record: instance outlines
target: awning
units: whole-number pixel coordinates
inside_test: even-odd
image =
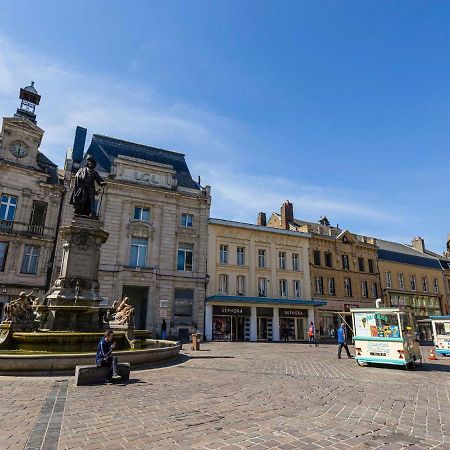
[[[232,296],[216,295],[205,298],[206,303],[219,302],[233,304],[246,304],[250,303],[265,304],[290,305],[288,306],[311,306],[316,307],[320,306],[324,306],[328,303],[323,300],[306,300],[298,299],[298,300],[278,298],[260,297]]]

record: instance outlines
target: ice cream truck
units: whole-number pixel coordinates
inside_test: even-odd
[[[446,356],[450,356],[450,316],[430,316],[432,327],[435,348],[437,353]]]
[[[359,365],[382,364],[398,365],[412,368],[418,361],[422,362],[421,349],[416,335],[413,311],[409,308],[378,308],[359,308],[351,309],[354,335],[355,358]]]

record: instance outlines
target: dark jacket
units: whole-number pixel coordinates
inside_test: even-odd
[[[102,337],[99,342],[96,355],[96,362],[100,362],[106,358],[110,357],[112,354],[112,349],[111,347],[112,343],[105,340],[105,337]]]

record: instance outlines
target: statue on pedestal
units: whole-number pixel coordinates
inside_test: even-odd
[[[81,167],[76,174],[75,179],[75,185],[69,203],[74,206],[74,210],[75,214],[85,216],[97,217],[95,203],[96,183],[101,186],[107,185],[106,183],[95,169],[97,163],[93,157],[89,156],[86,159],[86,167]]]
[[[5,305],[4,310],[4,322],[21,323],[33,323],[35,316],[32,306],[37,299],[33,296],[35,289],[33,289],[28,295],[24,292],[20,293],[18,298],[11,301]]]
[[[110,310],[106,318],[107,321],[112,322],[117,325],[124,325],[133,326],[134,318],[134,309],[128,302],[128,297],[125,297],[121,302],[115,301],[112,306],[113,311]]]

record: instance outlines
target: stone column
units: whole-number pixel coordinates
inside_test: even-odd
[[[272,331],[273,341],[276,342],[280,341],[280,337],[279,318],[279,311],[278,307],[274,307],[273,310],[273,316]]]
[[[211,304],[206,304],[205,309],[205,332],[206,340],[211,342],[212,338],[213,315],[212,312],[213,308]]]
[[[251,306],[250,328],[250,341],[257,341],[257,307],[255,306]]]

